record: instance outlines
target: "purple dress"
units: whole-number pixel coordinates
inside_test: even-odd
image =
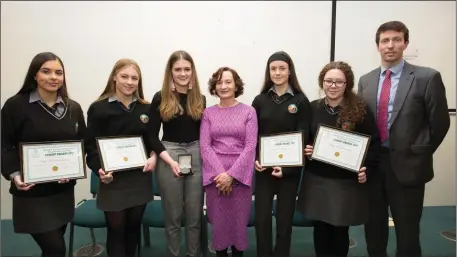
[[[247,226],[251,212],[252,196],[251,184],[253,175],[258,131],[257,124],[257,116],[254,108],[248,105],[240,103],[232,107],[222,108],[216,105],[206,108],[203,115],[200,132],[200,144],[202,160],[203,184],[205,189],[208,218],[212,228],[212,245],[217,250],[222,250],[234,245],[237,250],[243,251],[247,249],[249,243],[248,238]],[[219,195],[214,178],[222,172],[227,172],[237,183],[232,188],[230,196]]]

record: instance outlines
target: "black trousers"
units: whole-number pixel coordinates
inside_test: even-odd
[[[367,246],[367,250],[370,257],[383,257],[387,256],[386,250],[388,241],[389,230],[388,223],[389,214],[388,212],[389,206],[391,212],[395,227],[397,242],[397,257],[421,257],[420,234],[420,222],[422,215],[424,197],[425,185],[415,186],[405,186],[401,184],[396,177],[391,165],[390,153],[384,149],[381,158],[379,169],[369,177],[367,182],[370,189],[370,211],[369,220],[365,226],[365,235]]]
[[[336,226],[326,223],[322,221],[314,221],[314,245],[316,257],[346,257],[348,253],[349,249],[349,226]]]
[[[278,178],[271,176],[271,169],[267,169],[260,173],[256,171],[255,202],[255,217],[256,221],[255,228],[256,232],[257,254],[258,257],[290,257],[292,227],[292,220],[295,210],[297,193],[300,177],[294,177]],[[272,239],[272,211],[273,199],[275,194],[277,195],[276,216],[276,245],[273,250]]]

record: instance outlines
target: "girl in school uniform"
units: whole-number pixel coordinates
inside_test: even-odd
[[[11,182],[10,192],[13,196],[13,223],[15,233],[21,233],[30,234],[41,249],[43,257],[64,257],[66,253],[66,247],[64,237],[67,224],[73,219],[75,202],[74,193],[75,180],[63,179],[59,181],[36,184],[26,184],[22,181],[20,173],[21,168],[20,149],[19,143],[82,140],[86,126],[83,113],[79,104],[69,98],[66,85],[64,66],[60,58],[51,52],[43,52],[34,57],[30,65],[22,87],[17,94],[6,101],[1,111],[1,123],[2,155],[1,170],[3,177]]]
[[[154,142],[159,143],[157,139],[152,138],[147,130],[149,106],[143,95],[142,75],[139,66],[135,61],[128,59],[122,59],[116,62],[110,75],[105,89],[97,101],[88,108],[87,129],[85,140],[85,148],[87,152],[87,164],[92,171],[99,176],[101,181],[97,198],[97,207],[104,212],[107,224],[107,238],[106,245],[109,257],[130,257],[134,255],[140,241],[142,217],[147,203],[153,200],[152,175],[150,171],[155,168],[156,156],[152,150]],[[144,168],[140,168],[114,172],[105,172],[102,167],[101,160],[97,148],[96,137],[116,137],[118,136],[142,136],[144,141],[147,153],[150,157],[146,162]]]
[[[283,167],[263,168],[256,160],[255,165],[256,172],[255,207],[257,250],[257,257],[289,257],[290,249],[292,229],[292,220],[294,213],[297,193],[302,167]],[[266,67],[264,84],[260,94],[254,98],[252,105],[256,110],[258,118],[258,136],[287,132],[302,131],[304,143],[309,144],[309,133],[312,114],[309,100],[300,88],[293,61],[287,53],[282,51],[275,53],[269,57]],[[272,247],[272,215],[273,197],[277,194],[276,219],[277,226],[276,237],[276,247]]]
[[[359,172],[350,171],[316,160],[308,161],[300,189],[299,198],[297,204],[297,210],[303,213],[308,218],[314,221],[314,246],[317,257],[336,256],[340,257],[347,256],[349,249],[349,227],[364,224],[368,216],[368,200],[367,175],[375,171],[377,167],[380,145],[380,141],[374,115],[362,99],[353,93],[354,81],[354,75],[350,66],[344,62],[331,62],[324,67],[320,73],[318,79],[320,88],[324,91],[326,97],[313,101],[311,105],[314,113],[312,123],[311,137],[314,142],[319,124],[327,125],[350,131],[361,133],[371,137],[365,162]],[[313,144],[306,145],[305,152],[306,156],[311,156],[313,152]]]
[[[200,89],[195,64],[190,54],[184,51],[176,51],[168,58],[161,90],[154,95],[150,110],[150,132],[153,137],[158,137],[161,126],[163,124],[163,135],[160,147],[156,152],[160,157],[156,175],[161,196],[165,220],[165,230],[167,241],[167,256],[179,256],[181,228],[183,217],[185,217],[186,255],[194,257],[198,255],[200,243],[201,220],[203,205],[203,187],[199,139],[201,118],[206,104],[206,100]],[[183,175],[178,164],[180,154],[187,154],[191,156],[191,165],[192,175]]]

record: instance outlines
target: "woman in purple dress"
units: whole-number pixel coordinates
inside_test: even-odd
[[[227,249],[231,246],[232,256],[242,256],[248,245],[248,236],[247,227],[251,209],[252,197],[252,190],[251,185],[253,174],[257,140],[257,117],[254,107],[238,102],[236,98],[243,94],[243,82],[235,70],[227,67],[221,67],[214,73],[208,83],[210,93],[219,97],[220,103],[205,109],[202,120],[200,133],[203,179],[203,184],[206,194],[208,219],[212,228],[212,244],[218,256],[228,256]]]

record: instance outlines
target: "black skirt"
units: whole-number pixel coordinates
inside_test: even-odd
[[[146,204],[154,199],[152,184],[152,171],[146,172],[136,169],[138,170],[121,171],[113,173],[113,181],[109,184],[100,183],[99,191],[97,197],[97,208],[103,211],[121,211],[131,207]]]
[[[369,208],[368,189],[367,184],[358,183],[357,179],[353,180],[349,179],[337,179],[319,176],[305,171],[303,175],[303,179],[297,204],[297,210],[304,214],[308,219],[322,221],[335,226],[354,226],[363,224],[367,221]]]
[[[59,228],[69,223],[73,219],[74,215],[75,206],[74,187],[59,194],[41,197],[23,197],[13,196],[13,221],[14,231],[17,233],[25,233],[30,234],[48,232]]]

